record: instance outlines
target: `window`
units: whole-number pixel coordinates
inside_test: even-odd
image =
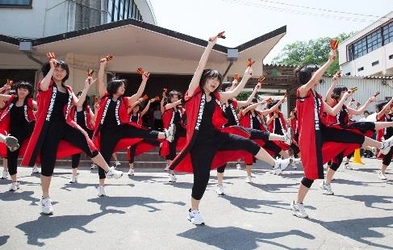
[[[384,45],[388,44],[389,43],[393,42],[393,22],[392,22],[388,24],[383,27],[383,33]]]
[[[0,7],[13,7],[13,8],[17,7],[30,8],[32,7],[32,0],[0,0]]]
[[[380,65],[379,64],[379,60],[377,61],[372,62],[372,66]]]
[[[389,60],[392,60],[393,58],[393,54],[391,55],[389,55]]]
[[[361,67],[356,70],[359,72],[364,70],[364,67]]]
[[[364,38],[360,40],[353,44],[353,59],[359,58],[360,57],[366,54],[367,54],[367,42],[366,38]]]
[[[378,30],[374,32],[369,35],[367,35],[367,52],[369,53],[381,47],[382,45],[382,36],[381,31],[379,28]]]

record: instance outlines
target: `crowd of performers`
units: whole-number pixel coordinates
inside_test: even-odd
[[[364,105],[353,108],[348,102],[356,90],[337,85],[340,77],[339,73],[334,76],[331,86],[325,98],[314,90],[324,73],[336,58],[336,51],[332,48],[327,62],[323,66],[307,65],[297,68],[296,74],[301,85],[296,92],[296,107],[286,119],[280,107],[287,99],[286,95],[279,99],[261,98],[257,94],[264,79],[260,77],[253,91],[246,101],[240,101],[236,98],[253,75],[253,61],[249,59],[242,77],[236,74],[232,82],[223,82],[223,76],[215,69],[205,69],[210,53],[219,38],[223,38],[223,32],[209,39],[186,92],[163,89],[162,98],[149,98],[143,95],[150,73],[138,68],[141,78],[139,89],[131,96],[125,96],[127,80],[113,79],[104,84],[105,67],[113,58],[108,56],[100,60],[97,80],[92,78],[93,71],[89,70],[83,89],[76,94],[67,83],[70,68],[66,62],[56,59],[54,53],[48,53],[48,62],[42,66],[43,77],[37,85],[37,95],[33,100],[33,84],[21,81],[13,85],[8,83],[1,88],[0,137],[0,156],[4,158],[5,179],[9,175],[12,181],[9,191],[17,191],[20,187],[17,177],[18,156],[22,158],[21,165],[30,167],[37,173],[36,163],[40,165],[42,195],[41,206],[43,214],[53,214],[53,207],[49,193],[52,178],[57,158],[72,157],[72,183],[78,182],[78,167],[82,151],[86,154],[98,168],[98,196],[106,196],[104,187],[106,178],[120,178],[124,173],[109,164],[119,150],[126,150],[129,163],[128,176],[134,176],[134,157],[159,147],[159,155],[166,159],[169,182],[176,182],[175,172],[193,173],[193,182],[188,220],[197,225],[204,224],[199,205],[209,181],[211,170],[216,169],[218,184],[216,189],[217,195],[224,195],[223,180],[227,162],[243,160],[246,166],[246,182],[252,182],[252,165],[258,159],[271,166],[274,173],[279,174],[291,165],[295,169],[300,162],[304,172],[296,197],[290,205],[294,215],[303,218],[308,217],[302,203],[315,179],[323,179],[320,186],[324,194],[332,195],[331,180],[344,158],[360,148],[379,150],[383,162],[379,177],[386,181],[385,171],[392,159],[393,129],[392,100],[377,104],[377,122],[362,121],[354,122],[352,116],[362,114],[370,103],[375,102],[378,93],[370,97]],[[143,126],[142,119],[153,102],[160,102],[163,130],[154,130]],[[93,83],[98,85],[98,97],[91,108],[88,92]],[[325,177],[324,163],[328,166]],[[377,138],[371,139],[376,132]]]

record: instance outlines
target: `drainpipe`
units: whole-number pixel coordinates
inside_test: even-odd
[[[19,46],[19,50],[25,54],[29,59],[41,65],[44,63],[40,61],[40,60],[34,57],[32,51],[32,42],[30,41],[20,41]]]
[[[235,60],[236,61],[238,58],[238,49],[232,49],[228,48],[227,51],[227,59],[229,62],[229,64],[223,75],[223,79],[225,79],[226,76],[232,66]]]

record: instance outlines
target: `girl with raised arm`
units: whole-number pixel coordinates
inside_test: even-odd
[[[65,84],[69,76],[69,66],[65,61],[57,60],[52,55],[48,62],[43,65],[41,69],[44,77],[38,84],[38,92],[37,99],[38,109],[36,115],[36,125],[29,142],[21,164],[25,166],[34,166],[39,155],[41,163],[41,181],[42,195],[41,206],[43,214],[53,214],[53,208],[49,193],[50,185],[57,157],[66,157],[82,151],[92,159],[92,161],[102,168],[108,178],[120,178],[122,173],[109,167],[88,136],[88,135],[74,120],[69,114],[73,105],[78,105],[79,100],[76,97],[70,86]],[[86,80],[82,95],[86,95],[89,88],[93,81],[90,76]]]
[[[301,158],[304,172],[304,176],[300,183],[296,201],[292,201],[291,206],[294,215],[303,218],[307,218],[308,216],[303,206],[303,202],[314,180],[324,178],[324,173],[323,164],[335,157],[346,148],[348,144],[356,144],[363,146],[377,147],[384,151],[389,151],[392,144],[393,138],[381,143],[357,133],[345,129],[341,129],[327,126],[321,122],[321,118],[324,112],[331,115],[337,115],[341,109],[346,100],[353,92],[349,91],[345,93],[341,100],[333,108],[326,104],[321,95],[316,92],[315,87],[318,84],[324,73],[336,58],[336,50],[331,50],[328,61],[321,67],[314,65],[307,65],[297,70],[298,81],[303,85],[298,88],[296,106],[298,117],[299,139],[299,147],[302,155]],[[339,144],[325,150],[321,149],[331,143]]]
[[[238,127],[226,129],[223,127],[227,122],[222,113],[221,104],[238,95],[252,74],[251,63],[245,71],[244,76],[240,83],[234,90],[226,92],[219,92],[220,86],[222,82],[222,76],[217,70],[205,69],[206,64],[210,53],[218,38],[222,36],[222,33],[214,37],[210,38],[189,85],[188,90],[184,96],[185,106],[187,113],[187,144],[170,164],[170,169],[194,173],[194,178],[191,196],[191,207],[188,214],[188,220],[197,225],[205,224],[199,209],[199,205],[207,186],[210,174],[210,170],[218,167],[231,160],[239,159],[242,154],[247,152],[277,168],[284,167],[290,163],[290,160],[281,160],[275,161],[265,150],[261,148],[254,142],[242,136],[236,135],[231,133],[236,133],[248,136],[247,132]]]

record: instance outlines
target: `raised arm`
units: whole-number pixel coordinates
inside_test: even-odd
[[[108,61],[107,62],[107,58],[103,58],[100,60],[100,64],[98,74],[98,80],[97,78],[98,84],[98,92],[101,99],[105,94],[106,92],[106,88],[104,82],[105,71],[105,67]]]
[[[273,106],[269,109],[266,109],[262,111],[259,112],[264,115],[269,114],[273,112],[279,108],[279,106],[283,104],[286,100],[286,95],[284,95],[284,97],[280,100]]]
[[[128,100],[129,106],[130,106],[138,100],[142,95],[145,89],[148,78],[149,80],[150,73],[148,72],[143,72],[143,74],[141,74],[142,78],[142,80],[137,92],[133,95],[129,97],[128,96]]]
[[[141,117],[144,116],[149,109],[151,104],[152,103],[157,99],[153,98],[151,99],[150,99],[147,103],[145,107],[141,112]]]
[[[0,102],[4,102],[9,100],[11,96],[12,95],[4,94],[0,94]]]
[[[256,109],[256,107],[259,107],[257,106],[262,105],[266,103],[266,102],[264,99],[263,101],[252,104],[241,110],[242,115],[244,115],[250,111],[251,110]]]
[[[168,89],[164,88],[162,93],[162,97],[160,101],[160,110],[162,114],[165,112],[165,101],[167,97],[166,95],[167,91],[167,90]]]
[[[247,67],[244,73],[244,75],[242,79],[239,84],[235,87],[235,89],[223,92],[220,93],[220,100],[222,103],[226,103],[228,99],[231,99],[237,96],[243,89],[246,84],[250,78],[252,76],[253,72],[251,65]]]
[[[362,106],[356,109],[349,107],[347,107],[349,114],[355,115],[359,115],[363,113],[367,108],[369,104],[375,101],[376,97],[376,95],[375,97],[374,95],[369,98],[368,99]]]
[[[182,100],[178,100],[172,103],[167,103],[164,108],[164,111],[168,110],[172,108],[176,107],[182,103]]]
[[[88,76],[85,81],[84,89],[83,89],[81,94],[78,100],[77,96],[76,98],[75,96],[76,100],[75,106],[76,106],[78,111],[80,111],[81,110],[86,99],[87,94],[90,87],[96,80],[93,80],[91,76]]]
[[[43,91],[47,91],[49,88],[50,83],[55,69],[57,63],[56,59],[52,58],[51,58],[49,62],[50,66],[50,69],[43,79],[41,80],[40,85],[40,89]]]
[[[324,104],[324,111],[331,115],[335,116],[339,113],[342,108],[342,107],[349,96],[350,97],[353,93],[353,91],[350,91],[350,90],[346,92],[342,98],[338,103],[338,104],[333,107],[330,107],[325,101]]]
[[[387,104],[378,112],[376,118],[377,120],[381,118],[388,110],[390,110],[393,104],[393,98],[391,98]]]
[[[200,59],[197,67],[194,73],[188,88],[187,92],[188,96],[192,96],[195,90],[199,85],[199,82],[201,78],[203,71],[204,70],[208,60],[210,54],[212,50],[212,49],[216,43],[219,36],[218,34],[217,36],[213,37],[208,40],[208,43]]]
[[[326,94],[326,103],[330,105],[331,106],[333,106],[335,102],[333,98],[332,99],[332,95],[334,88],[336,88],[338,81],[339,77],[341,76],[341,72],[337,72],[333,77],[332,81],[327,93]]]
[[[258,90],[260,90],[261,86],[261,83],[259,83],[254,87],[253,91],[246,101],[239,101],[237,102],[238,106],[239,107],[243,107],[248,105],[251,104],[251,103],[255,96]]]
[[[305,84],[300,87],[299,86],[300,97],[304,97],[306,96],[308,91],[316,85],[320,80],[325,72],[334,61],[336,58],[336,52],[335,50],[331,50],[331,51],[329,54],[329,58],[327,62],[314,73],[309,81]]]

